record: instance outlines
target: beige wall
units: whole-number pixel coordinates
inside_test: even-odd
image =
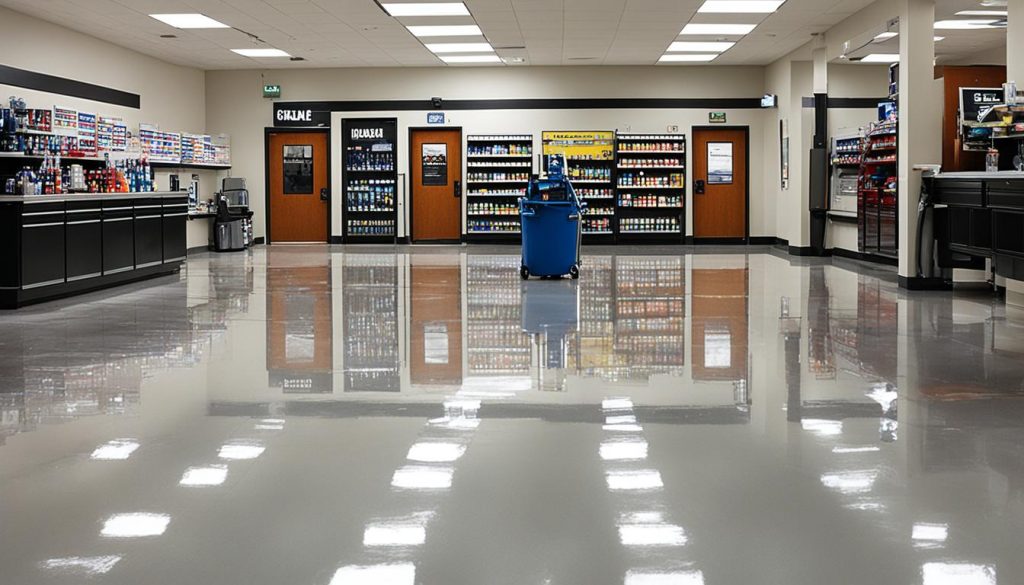
[[[257,218],[256,233],[263,236],[263,129],[272,124],[272,101],[261,98],[263,83],[282,84],[282,100],[372,100],[427,99],[435,95],[446,99],[521,98],[684,98],[703,97],[758,98],[764,93],[764,68],[758,67],[586,67],[367,69],[345,69],[278,71],[209,71],[206,75],[208,132],[233,135],[234,175],[247,177]],[[690,126],[706,124],[708,110],[529,110],[448,112],[450,125],[462,126],[464,133],[533,133],[539,143],[542,130],[599,129],[641,132],[663,132],[671,123],[689,134]],[[768,114],[759,109],[728,111],[730,124],[751,126],[751,236],[774,235],[765,194],[759,179],[763,174],[763,126]],[[407,169],[407,127],[425,125],[426,112],[388,112],[384,104],[380,112],[351,114],[352,117],[383,116],[399,118],[399,169]],[[341,183],[340,158],[332,161],[333,191],[339,194]],[[340,197],[335,197],[333,235],[341,235]],[[340,152],[340,135],[335,127],[335,152]],[[349,114],[335,115],[335,124]]]

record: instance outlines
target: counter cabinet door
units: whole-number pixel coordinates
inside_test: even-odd
[[[65,222],[62,214],[58,216],[47,217],[45,221],[26,221],[22,226],[21,257],[21,289],[28,289],[65,283]]]
[[[179,262],[185,259],[187,252],[186,224],[188,211],[184,210],[177,210],[165,207],[162,222],[162,250],[164,263]]]
[[[143,268],[158,265],[163,262],[163,219],[159,206],[155,209],[136,209],[134,232],[134,239],[136,268]]]

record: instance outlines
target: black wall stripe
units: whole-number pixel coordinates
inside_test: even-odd
[[[116,105],[137,109],[140,109],[140,96],[135,94],[75,80],[45,74],[16,68],[0,64],[0,84],[8,85]]]
[[[827,106],[830,109],[876,109],[879,103],[890,101],[888,98],[848,98],[828,97]],[[802,97],[802,108],[815,108],[815,103],[814,97]]]
[[[538,99],[443,100],[441,108],[435,108],[430,100],[331,101],[275,102],[275,109],[285,109],[339,112],[382,111],[416,111],[437,109],[452,111],[510,109],[530,110],[547,109],[733,109],[761,109],[760,98],[589,98],[581,99],[546,98]]]

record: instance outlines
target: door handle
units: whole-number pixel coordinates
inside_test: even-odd
[[[699,195],[705,194],[705,180],[696,180],[694,184],[694,194]]]
[[[320,193],[320,200],[323,201],[328,201],[329,199],[329,189],[327,188],[321,188]]]
[[[455,198],[462,198],[462,185],[460,180],[454,180],[454,194]]]

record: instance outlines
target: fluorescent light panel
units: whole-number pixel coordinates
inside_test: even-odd
[[[201,29],[228,28],[230,26],[198,13],[184,13],[172,14],[150,14],[149,16],[173,27],[181,29]]]
[[[437,54],[448,53],[492,53],[494,48],[488,43],[429,43],[425,44],[427,49]]]
[[[659,62],[708,62],[713,60],[719,56],[718,54],[664,54],[659,60]]]
[[[749,13],[766,14],[775,12],[786,0],[707,0],[698,10],[699,13]]]
[[[290,57],[291,55],[283,50],[272,48],[253,48],[251,49],[232,49],[232,52],[244,56],[254,58]]]
[[[866,56],[859,61],[863,63],[892,63],[899,62],[899,54],[892,54],[874,53]]]
[[[406,27],[414,36],[421,37],[441,37],[464,36],[483,36],[480,28],[476,25],[416,25]]]
[[[436,16],[469,16],[470,14],[463,2],[455,2],[453,3],[382,3],[382,7],[393,17]]]
[[[944,20],[936,21],[934,25],[934,30],[972,30],[987,29],[1004,28],[999,26],[994,26],[995,20],[984,20],[973,19],[969,20]]]
[[[748,34],[756,28],[757,24],[717,24],[695,23],[689,23],[681,31],[680,35],[721,35],[740,36]]]
[[[496,55],[451,55],[453,56],[443,55],[439,57],[446,63],[500,63],[501,59]]]
[[[678,41],[671,43],[666,52],[685,52],[708,53],[716,52],[719,53],[726,51],[735,45],[735,42],[710,42],[688,41]]]
[[[1008,16],[1008,11],[990,10],[963,10],[956,13],[957,16],[979,16],[1004,17]]]

